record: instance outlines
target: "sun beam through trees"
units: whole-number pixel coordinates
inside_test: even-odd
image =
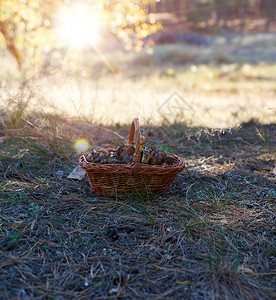
[[[151,14],[148,14],[147,5],[154,1],[150,0],[123,1],[111,0],[81,1],[22,0],[0,0],[0,46],[8,49],[12,55],[16,58],[19,68],[25,62],[33,65],[38,69],[40,68],[48,54],[55,49],[59,50],[65,47],[71,47],[79,50],[94,45],[99,40],[103,29],[109,30],[124,42],[125,49],[129,50],[133,48],[137,51],[141,50],[143,43],[142,39],[155,32],[162,29],[162,25],[155,20]]]

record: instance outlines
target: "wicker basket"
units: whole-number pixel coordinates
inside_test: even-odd
[[[134,157],[132,164],[107,164],[91,163],[86,160],[88,153],[83,154],[80,158],[80,165],[87,173],[89,182],[94,192],[98,193],[102,195],[119,197],[131,195],[147,194],[160,194],[165,192],[169,187],[176,175],[184,169],[185,165],[183,159],[173,154],[176,163],[172,165],[156,165],[140,164],[140,158],[141,154],[140,149],[140,129],[138,119],[134,119],[131,126],[128,144],[134,144],[134,134],[136,145]]]

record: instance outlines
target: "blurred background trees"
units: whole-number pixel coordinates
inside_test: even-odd
[[[275,20],[276,6],[276,0],[141,0],[130,1],[126,0],[88,0],[84,1],[56,0],[0,0],[0,47],[7,48],[16,60],[20,69],[23,62],[25,62],[39,70],[49,57],[57,57],[62,53],[67,53],[68,47],[73,45],[68,39],[76,39],[76,43],[82,44],[81,47],[96,47],[93,35],[96,31],[104,36],[108,32],[104,39],[109,41],[116,37],[123,42],[125,50],[133,49],[138,52],[143,48],[145,38],[163,29],[161,22],[168,30],[171,22],[172,30],[179,33],[198,32],[205,34],[215,34],[234,31],[239,33],[254,32],[260,31],[265,32],[273,31],[272,26]],[[77,11],[80,4],[84,6],[89,20],[86,24],[81,12],[77,20]],[[62,25],[62,36],[58,36],[57,23],[61,19]],[[96,21],[100,17],[103,24],[102,29]],[[70,9],[66,16],[63,8]]]
[[[33,95],[30,107],[46,107],[51,111],[59,110],[66,114],[100,122],[128,122],[139,113],[146,119],[155,111],[157,120],[161,120],[156,111],[165,95],[176,89],[189,100],[201,116],[196,122],[210,122],[207,126],[215,126],[215,119],[219,125],[228,126],[230,121],[225,125],[226,120],[244,119],[254,114],[246,112],[252,107],[251,103],[258,103],[254,108],[258,117],[264,107],[264,115],[270,117],[274,111],[275,101],[276,24],[275,20],[276,0],[105,0],[0,0],[0,88],[1,92],[0,103],[5,110],[9,99],[13,100],[14,106],[9,105],[9,111],[29,105],[29,94],[22,96],[22,86]],[[209,118],[210,106],[213,110],[213,119]],[[230,104],[228,97],[235,100],[235,105]],[[15,99],[10,96],[10,92],[19,96]],[[220,117],[223,110],[228,117]]]
[[[49,51],[54,44],[54,39],[50,21],[52,15],[56,10],[58,6],[63,1],[41,0],[0,0],[0,31],[2,35],[0,34],[0,47],[6,47],[16,59],[20,68],[24,60],[29,59],[34,64],[39,64],[40,62],[42,51]]]
[[[114,0],[78,1],[50,0],[0,0],[0,47],[7,48],[17,61],[19,68],[25,60],[40,68],[45,57],[54,50],[61,49],[65,47],[70,46],[67,40],[57,36],[56,24],[62,19],[60,25],[68,28],[62,28],[64,37],[80,38],[80,36],[84,38],[88,41],[93,37],[93,31],[100,31],[99,24],[95,24],[95,19],[102,18],[101,22],[105,24],[106,28],[116,36],[123,41],[126,51],[133,48],[138,52],[143,46],[143,38],[163,28],[162,25],[155,20],[148,12],[146,8],[153,0],[118,1]],[[89,16],[84,10],[92,12]],[[75,19],[77,15],[80,19]],[[87,16],[87,20],[82,19]],[[90,33],[86,31],[90,29]]]
[[[205,22],[205,26],[204,30],[210,30],[210,25],[214,27],[218,30],[232,25],[231,23],[239,21],[239,27],[241,34],[244,30],[245,22],[250,22],[262,19],[265,20],[263,30],[267,32],[270,30],[271,21],[275,20],[276,6],[276,1],[272,0],[194,0],[160,0],[150,4],[149,11],[156,13],[162,13],[166,12],[173,13],[187,17],[187,20],[194,24],[196,26],[198,26],[200,22]]]

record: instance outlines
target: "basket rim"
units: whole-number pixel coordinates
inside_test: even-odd
[[[152,171],[160,171],[163,173],[164,171],[173,172],[177,171],[177,173],[181,172],[185,167],[185,163],[183,159],[175,154],[171,154],[175,158],[177,163],[173,165],[153,165],[145,164],[141,163],[138,168],[136,167],[134,163],[128,164],[104,164],[89,162],[86,160],[86,156],[91,152],[86,152],[80,157],[79,162],[80,166],[87,171],[91,172],[108,171],[113,171],[117,170],[117,171],[121,170],[122,172],[125,171],[131,171],[135,170],[140,171],[148,171],[149,175]]]

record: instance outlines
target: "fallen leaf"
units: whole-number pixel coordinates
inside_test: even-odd
[[[36,221],[35,219],[34,219],[31,225],[31,229],[30,227],[31,231],[33,231]]]
[[[119,287],[115,288],[110,289],[108,293],[111,294],[118,293],[120,289],[119,288]]]
[[[12,227],[16,229],[24,222],[22,221],[15,221],[12,226]]]
[[[8,138],[5,136],[1,136],[0,139],[0,143],[2,143]]]
[[[62,177],[64,174],[64,172],[62,170],[58,170],[57,172],[56,170],[56,174],[58,177]]]
[[[85,170],[83,169],[79,166],[77,166],[68,176],[68,177],[66,178],[71,179],[83,180],[86,174]]]
[[[245,274],[249,275],[253,275],[255,274],[253,270],[247,267],[241,266],[239,266],[237,270],[237,271],[242,273]]]

